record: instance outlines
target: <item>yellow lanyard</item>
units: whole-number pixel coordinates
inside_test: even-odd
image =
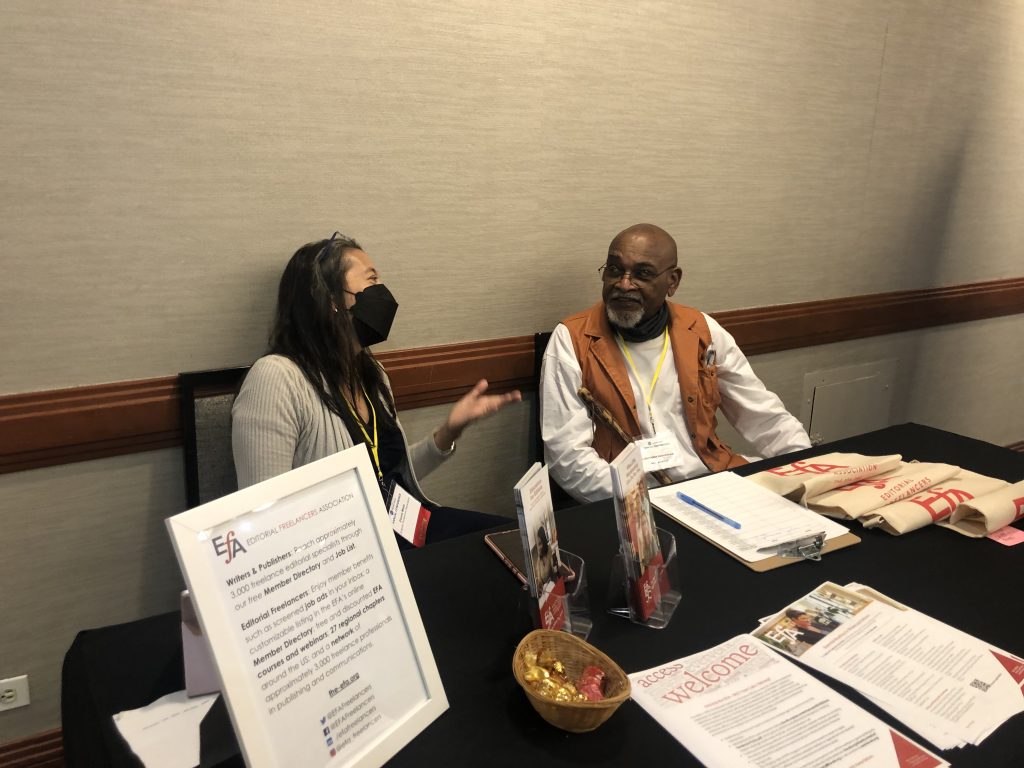
[[[645,392],[643,392],[643,383],[625,341],[620,335],[616,335],[627,361],[644,395],[653,434],[656,433],[652,407],[653,393],[666,357],[669,345],[667,326],[663,335],[663,344],[658,363],[649,386]]]
[[[366,442],[369,447],[376,467],[379,480],[383,480],[383,475],[380,465],[378,449],[378,436],[376,411],[370,398],[366,396],[364,391],[363,395],[372,414],[372,421],[373,433],[372,440],[361,419],[346,396],[344,399]]]

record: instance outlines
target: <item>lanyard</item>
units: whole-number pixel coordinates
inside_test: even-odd
[[[666,326],[663,336],[663,344],[658,363],[647,391],[643,391],[643,384],[628,347],[625,341],[620,335],[616,335],[628,363],[644,395],[653,434],[656,433],[652,407],[653,393],[666,357],[669,345],[668,331]]]
[[[346,396],[344,399],[366,442],[369,447],[376,467],[379,480],[383,480],[383,474],[380,467],[380,463],[378,451],[378,436],[376,412],[372,402],[363,391],[363,395],[370,409],[372,416],[372,421],[373,433],[372,440],[361,419]]]

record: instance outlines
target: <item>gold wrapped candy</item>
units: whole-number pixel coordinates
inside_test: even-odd
[[[540,695],[558,702],[582,702],[603,697],[600,691],[600,686],[604,673],[598,667],[588,667],[579,683],[585,684],[586,692],[580,687],[569,680],[564,663],[548,650],[543,650],[539,654],[530,651],[523,657],[527,667],[524,678]]]
[[[524,677],[527,682],[534,683],[539,682],[551,676],[548,670],[542,667],[534,665],[527,668]]]

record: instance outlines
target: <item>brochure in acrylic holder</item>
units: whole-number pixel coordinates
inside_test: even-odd
[[[655,629],[661,629],[668,625],[681,598],[679,586],[675,536],[659,527],[657,531],[663,560],[661,564],[644,567],[635,560],[628,569],[621,552],[614,556],[609,584],[608,613],[630,619],[635,623]],[[639,599],[640,591],[635,580],[630,574],[646,573],[646,583],[654,590],[649,606],[653,602],[653,609],[645,610]]]
[[[590,612],[585,561],[576,555],[563,549],[559,553],[566,575],[565,583],[565,595],[561,598],[564,602],[566,615],[570,623],[568,630],[574,635],[586,641],[592,628],[593,622]],[[537,600],[529,595],[528,588],[524,585],[520,593],[521,597],[520,611],[525,609],[529,615],[533,628],[541,628]]]

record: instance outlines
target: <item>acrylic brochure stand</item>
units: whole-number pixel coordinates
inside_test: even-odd
[[[564,614],[570,622],[566,630],[586,641],[592,628],[593,622],[590,612],[585,563],[582,558],[563,549],[560,553],[560,560],[572,575],[565,578],[565,595],[561,597],[565,608]],[[536,598],[530,596],[528,588],[524,585],[521,592],[523,598],[529,606],[529,612],[534,628],[541,628]]]
[[[593,623],[590,613],[585,564],[581,557],[562,549],[560,556],[564,564],[570,568],[575,574],[574,579],[566,581],[565,586],[566,613],[569,617],[571,626],[570,630],[572,634],[586,640],[592,628]]]
[[[659,527],[657,530],[663,561],[660,565],[644,567],[640,562],[626,563],[621,552],[614,556],[609,584],[608,613],[630,619],[635,623],[655,629],[661,629],[668,625],[681,599],[679,584],[675,536]],[[644,606],[640,603],[638,586],[635,579],[629,575],[647,572],[646,582],[653,591],[651,598],[653,608],[644,619]]]

